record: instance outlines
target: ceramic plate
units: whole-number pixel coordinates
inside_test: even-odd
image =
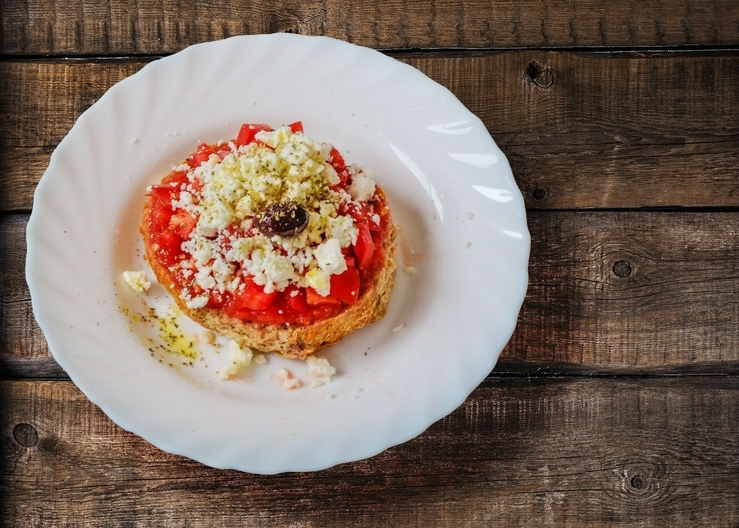
[[[55,358],[81,390],[115,422],[162,449],[212,466],[265,474],[315,470],[371,456],[414,437],[459,406],[491,370],[513,330],[526,289],[529,240],[523,202],[505,158],[480,122],[450,92],[414,69],[374,51],[327,38],[280,34],[240,37],[198,45],[153,63],[116,85],[82,115],[54,153],[38,188],[28,229],[27,275],[35,314]],[[120,280],[123,270],[146,270],[138,227],[146,186],[157,181],[201,143],[233,138],[243,122],[262,122],[277,126],[302,119],[308,136],[334,144],[348,160],[374,172],[376,181],[385,188],[400,231],[399,271],[388,314],[383,320],[356,332],[324,354],[339,371],[330,383],[313,388],[304,362],[270,356],[266,364],[250,366],[240,378],[220,382],[216,373],[228,360],[224,348],[196,344],[197,356],[189,358],[169,350],[149,312],[164,316],[173,301],[156,285],[145,295],[134,292]],[[282,388],[277,372],[287,367],[304,385],[290,392]],[[202,329],[183,319],[181,339],[196,339]]]

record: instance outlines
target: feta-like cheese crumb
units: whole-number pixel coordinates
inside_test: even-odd
[[[311,374],[318,377],[331,377],[336,374],[336,370],[325,357],[313,356],[309,356],[306,361],[310,375]]]
[[[147,292],[151,285],[151,282],[147,280],[145,271],[124,271],[122,275],[125,281],[134,291],[139,292]]]
[[[325,357],[310,356],[306,360],[309,372],[313,377],[310,382],[312,387],[319,387],[330,381],[331,377],[336,374],[336,370]]]
[[[342,252],[339,240],[332,238],[322,243],[314,250],[313,254],[317,261],[320,268],[328,274],[339,274],[347,270],[347,266],[346,261]]]
[[[363,174],[360,173],[352,177],[352,182],[347,189],[352,198],[358,201],[368,201],[375,195],[375,182]]]
[[[291,390],[300,387],[301,384],[299,379],[293,377],[293,375],[288,369],[282,368],[278,371],[278,375],[282,381],[281,385],[284,389]]]
[[[254,355],[253,361],[258,364],[263,364],[267,363],[267,359],[265,355],[263,354],[259,354],[255,356]]]
[[[241,348],[236,341],[232,340],[229,346],[229,357],[227,365],[219,372],[219,379],[224,380],[229,378],[239,373],[242,369],[250,364],[253,356],[251,349],[247,348]]]

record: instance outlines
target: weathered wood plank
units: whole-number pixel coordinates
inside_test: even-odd
[[[460,408],[415,439],[372,458],[314,473],[292,473],[266,477],[208,468],[187,459],[161,452],[140,438],[117,427],[70,382],[14,381],[0,383],[5,402],[1,429],[4,463],[0,484],[4,495],[2,514],[11,526],[57,526],[73,520],[77,525],[238,526],[483,526],[597,525],[602,526],[736,526],[739,522],[739,379],[716,377],[660,380],[487,380]]]
[[[620,0],[603,3],[597,0],[521,2],[502,0],[408,0],[402,1],[283,0],[278,2],[232,1],[191,2],[144,0],[136,2],[94,2],[38,0],[34,1],[6,0],[0,9],[2,24],[0,54],[133,54],[172,53],[192,44],[242,34],[285,32],[328,36],[375,48],[424,48],[461,47],[465,48],[575,46],[656,46],[736,44],[739,40],[739,7],[731,0],[703,2],[696,0],[645,0],[637,3],[632,0]]]
[[[465,105],[478,115],[506,154],[530,209],[628,208],[650,206],[739,207],[739,148],[739,56],[730,54],[677,54],[650,56],[514,51],[476,56],[455,57],[436,54],[401,58],[453,91]],[[93,104],[111,85],[143,67],[143,61],[15,62],[0,62],[0,112],[4,125],[0,133],[0,210],[29,211],[32,205],[32,194],[53,150],[83,110]]]
[[[530,212],[528,221],[532,239],[529,290],[520,315],[518,326],[495,371],[501,373],[606,373],[615,374],[694,373],[739,373],[739,343],[736,339],[736,329],[739,325],[739,267],[736,256],[739,249],[739,215],[732,213],[560,212]],[[63,372],[50,358],[47,345],[32,316],[28,291],[24,281],[25,215],[6,215],[0,222],[0,310],[4,323],[0,331],[0,361],[8,377],[64,376]]]

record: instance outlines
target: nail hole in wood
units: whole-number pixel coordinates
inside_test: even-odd
[[[20,423],[14,429],[13,434],[16,441],[24,447],[32,447],[38,443],[38,434],[34,427],[25,423]]]
[[[533,196],[535,200],[540,200],[544,199],[546,195],[546,191],[542,188],[538,187],[533,190]]]
[[[535,85],[541,88],[548,88],[552,86],[554,81],[554,76],[551,69],[536,62],[531,62],[526,69],[526,74]]]
[[[629,263],[623,260],[619,260],[614,264],[612,269],[614,274],[619,277],[623,278],[627,277],[632,273],[632,269]]]
[[[643,476],[640,474],[636,474],[631,480],[631,486],[638,490],[640,490],[646,488],[647,484],[647,479]]]

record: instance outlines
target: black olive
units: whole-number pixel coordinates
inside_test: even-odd
[[[279,235],[285,237],[293,236],[301,232],[307,227],[309,216],[307,211],[301,206],[293,201],[284,201],[267,205],[261,212],[256,215],[256,227],[266,236]]]

